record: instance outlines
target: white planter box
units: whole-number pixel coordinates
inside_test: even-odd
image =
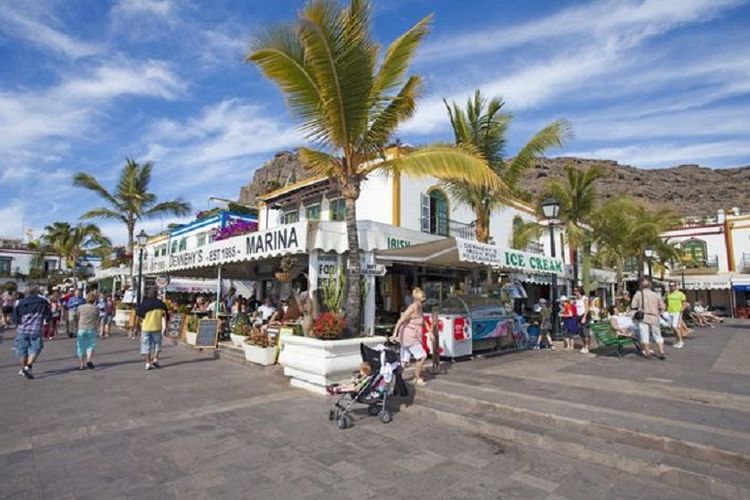
[[[242,349],[245,344],[246,336],[238,335],[231,333],[230,334],[230,338],[233,345],[238,348]]]
[[[245,343],[243,345],[246,360],[261,365],[266,366],[275,364],[276,360],[276,347],[263,348]]]
[[[279,362],[284,368],[284,375],[291,377],[291,385],[309,390],[318,393],[325,394],[325,386],[335,383],[340,383],[348,381],[361,362],[360,346],[361,342],[370,348],[385,342],[385,337],[379,336],[337,340],[321,340],[297,336],[284,337],[284,345],[279,358]]]
[[[113,321],[114,321],[115,325],[119,327],[127,327],[130,319],[131,310],[127,309],[116,309]]]
[[[195,346],[197,341],[197,332],[191,332],[187,331],[185,335],[187,344]]]

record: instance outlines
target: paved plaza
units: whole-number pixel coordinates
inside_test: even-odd
[[[182,346],[166,345],[162,370],[144,371],[136,341],[117,336],[99,342],[95,371],[77,372],[73,341],[64,338],[47,343],[32,381],[21,378],[11,348],[13,331],[6,331],[0,349],[0,409],[0,498],[256,498],[260,499],[473,498],[575,499],[588,498],[741,498],[750,489],[750,369],[748,364],[750,324],[703,331],[681,351],[670,348],[668,361],[646,361],[631,355],[621,359],[554,352],[525,352],[451,365],[411,402],[399,401],[393,423],[386,425],[360,411],[352,428],[342,432],[327,420],[328,399],[291,388],[278,369],[249,368]]]

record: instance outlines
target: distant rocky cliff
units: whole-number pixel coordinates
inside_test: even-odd
[[[682,216],[701,216],[715,214],[718,209],[728,210],[735,206],[743,211],[750,211],[750,166],[738,168],[713,169],[694,165],[682,165],[670,168],[652,169],[643,169],[607,160],[595,160],[570,157],[542,158],[536,167],[525,174],[520,184],[521,188],[537,196],[542,193],[546,182],[552,178],[562,178],[565,164],[571,163],[582,168],[597,164],[602,166],[608,174],[596,184],[603,199],[626,194],[653,204],[669,205]]]
[[[643,169],[607,160],[597,160],[568,157],[542,158],[536,167],[525,174],[520,184],[521,189],[528,192],[530,196],[540,196],[547,181],[552,178],[562,178],[565,164],[571,163],[582,168],[596,164],[601,165],[607,173],[606,177],[598,182],[598,189],[603,199],[626,194],[642,199],[650,204],[667,204],[683,216],[702,216],[715,214],[718,209],[740,208],[743,212],[750,211],[750,166],[738,168],[714,169],[692,165],[683,165],[671,168],[653,169]],[[240,189],[240,202],[247,204],[254,204],[256,196],[311,176],[301,164],[296,152],[284,151],[276,154],[274,158],[255,170],[252,181]]]

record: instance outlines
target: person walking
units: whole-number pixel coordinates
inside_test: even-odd
[[[56,334],[58,325],[61,315],[61,306],[57,292],[54,292],[50,298],[49,301],[51,313],[51,320],[45,325],[44,332],[44,340],[53,340]]]
[[[96,300],[96,295],[93,291],[87,294],[84,304],[77,307],[76,343],[77,355],[79,359],[79,370],[94,369],[95,366],[92,360],[94,350],[96,345],[97,329],[99,322],[99,310],[95,304]]]
[[[589,304],[589,298],[584,293],[582,287],[576,287],[574,290],[576,315],[579,326],[578,332],[584,344],[580,350],[581,353],[588,354],[590,345],[590,330],[588,326],[590,317]]]
[[[161,349],[163,336],[166,331],[168,320],[168,310],[166,304],[157,298],[154,290],[148,290],[145,298],[136,309],[136,321],[135,330],[141,332],[140,353],[145,357],[145,370],[151,370],[151,368],[160,368],[158,357]]]
[[[669,284],[669,291],[666,296],[667,312],[669,316],[671,325],[679,341],[673,346],[678,349],[684,347],[683,336],[684,333],[683,328],[682,316],[685,309],[687,301],[686,296],[682,291],[677,288],[676,282],[672,281]]]
[[[22,367],[18,374],[29,379],[33,379],[33,365],[43,348],[43,340],[42,336],[43,324],[51,320],[51,312],[49,302],[40,296],[37,285],[33,285],[28,288],[28,296],[22,299],[13,310],[14,322],[17,326],[15,341],[15,349]]]
[[[409,363],[412,357],[416,360],[415,373],[415,385],[422,386],[426,384],[422,376],[422,369],[427,356],[422,344],[423,314],[423,305],[426,300],[426,294],[419,288],[414,288],[412,292],[412,302],[403,313],[395,326],[393,334],[398,337],[401,347],[401,362],[405,365]],[[430,344],[432,339],[427,339]],[[427,336],[432,337],[431,332]]]
[[[111,294],[101,294],[97,302],[97,307],[99,311],[99,337],[103,339],[108,337],[112,320],[115,310],[115,306]]]
[[[64,305],[67,312],[66,323],[66,331],[69,338],[75,337],[77,320],[77,309],[86,302],[81,296],[80,290],[75,290]]]
[[[664,311],[665,307],[662,297],[651,289],[651,283],[649,279],[644,279],[641,284],[641,290],[634,295],[631,304],[631,308],[637,311],[634,317],[634,319],[639,328],[641,345],[643,350],[643,354],[646,359],[650,359],[653,354],[650,347],[650,341],[653,340],[657,345],[659,353],[657,357],[661,360],[665,360],[666,356],[664,352],[664,341],[661,334],[660,321],[660,315]]]

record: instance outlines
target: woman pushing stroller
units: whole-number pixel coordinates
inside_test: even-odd
[[[402,315],[395,326],[393,335],[397,337],[401,346],[401,362],[406,367],[413,357],[416,361],[415,372],[415,384],[419,386],[427,384],[422,377],[422,370],[427,354],[422,346],[423,324],[423,305],[426,300],[426,294],[419,288],[414,288],[412,292],[413,301]],[[432,336],[431,331],[427,336]]]

